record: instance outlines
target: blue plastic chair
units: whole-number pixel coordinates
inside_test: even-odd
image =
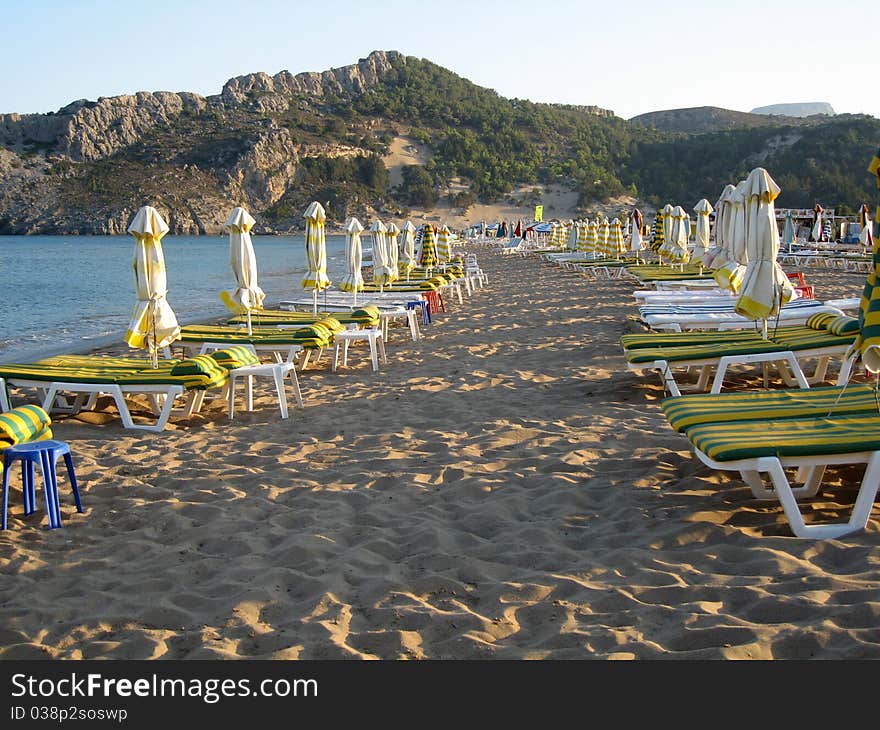
[[[7,530],[7,516],[10,468],[15,461],[21,461],[24,505],[25,515],[32,514],[36,509],[35,478],[35,465],[39,463],[43,476],[43,484],[50,529],[62,527],[57,481],[56,465],[59,458],[64,458],[78,513],[83,511],[70,449],[66,442],[53,440],[45,440],[14,445],[4,450],[3,463],[2,530]]]

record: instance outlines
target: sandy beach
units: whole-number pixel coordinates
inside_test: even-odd
[[[779,504],[757,501],[737,476],[708,469],[692,455],[687,439],[670,428],[658,405],[664,394],[657,377],[626,372],[619,337],[639,328],[632,280],[594,282],[533,257],[503,256],[486,247],[473,247],[490,283],[437,317],[416,343],[395,327],[387,344],[389,363],[374,374],[362,347],[353,349],[348,367],[332,373],[327,358],[299,375],[306,406],[282,421],[271,393],[261,382],[255,409],[229,421],[220,400],[186,423],[174,418],[163,434],[124,431],[113,409],[54,419],[53,429],[73,450],[86,512],[77,514],[61,469],[63,529],[47,530],[44,510],[23,518],[20,490],[12,490],[9,530],[0,534],[0,659],[837,659],[880,658],[880,509],[876,506],[867,530],[831,541],[794,538]],[[832,471],[818,502],[825,520],[848,509],[862,468]],[[809,268],[818,299],[858,296],[866,275]]]

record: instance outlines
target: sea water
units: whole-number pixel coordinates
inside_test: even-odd
[[[26,362],[56,353],[82,352],[114,343],[122,343],[136,301],[133,269],[134,241],[133,236],[0,236],[0,362]],[[185,236],[167,234],[162,240],[167,276],[167,299],[181,324],[210,320],[230,314],[219,298],[221,290],[233,291],[237,287],[230,265],[229,236]],[[259,285],[266,294],[265,306],[270,307],[281,299],[312,295],[302,290],[300,283],[306,271],[305,238],[301,235],[284,236],[252,236],[257,263]],[[344,271],[345,236],[327,235],[327,274],[333,283],[340,281]]]

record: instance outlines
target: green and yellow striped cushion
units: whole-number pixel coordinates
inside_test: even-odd
[[[659,360],[670,362],[710,359],[715,359],[727,355],[739,355],[768,352],[781,352],[791,349],[788,345],[778,344],[771,341],[763,341],[759,337],[739,342],[716,342],[674,347],[649,347],[633,349],[625,351],[626,362],[633,364],[649,363]]]
[[[819,312],[808,317],[805,324],[808,327],[815,330],[826,330],[828,325],[839,316],[830,312]]]
[[[831,322],[827,324],[827,330],[832,334],[838,335],[849,334],[857,334],[860,328],[859,319],[845,315],[834,317]]]
[[[710,458],[721,462],[766,456],[787,457],[843,454],[880,450],[880,414],[827,417],[779,419],[744,422],[703,424],[687,429],[687,436],[691,443]]]
[[[228,378],[228,370],[219,364],[217,360],[210,355],[198,355],[182,361],[171,367],[170,372],[171,376],[188,378],[186,388],[205,389],[223,384]]]
[[[210,355],[218,364],[227,369],[233,369],[252,365],[256,365],[260,363],[258,356],[248,347],[243,345],[235,345],[228,348],[220,349],[215,351]]]
[[[634,333],[625,334],[621,336],[621,344],[625,350],[659,346],[672,347],[696,345],[721,342],[746,342],[761,340],[761,334],[754,329],[737,329],[739,330],[711,331],[696,330],[680,332],[656,332]],[[798,325],[787,325],[770,331],[771,336],[776,333],[785,333],[789,335],[802,335],[815,336],[817,331]]]
[[[872,385],[856,384],[844,388],[839,386],[822,386],[806,389],[787,389],[764,391],[746,391],[718,393],[699,393],[667,397],[661,403],[661,409],[675,431],[684,432],[694,426],[711,423],[722,423],[803,417],[848,415],[856,413],[880,413],[880,398]]]
[[[6,448],[13,445],[52,438],[50,415],[42,407],[35,405],[23,405],[12,409],[6,413],[0,414],[0,449]]]

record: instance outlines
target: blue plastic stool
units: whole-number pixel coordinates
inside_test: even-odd
[[[432,323],[430,303],[424,299],[415,300],[406,302],[406,308],[409,310],[419,308],[421,309],[422,317],[422,323],[426,325]]]
[[[32,514],[36,509],[35,478],[35,465],[39,463],[42,471],[44,490],[50,529],[62,527],[57,481],[56,465],[59,458],[64,458],[78,513],[83,511],[69,445],[65,442],[53,440],[45,440],[14,445],[5,449],[3,456],[3,465],[2,530],[7,530],[7,517],[10,466],[16,461],[21,461],[24,504],[25,515]]]

